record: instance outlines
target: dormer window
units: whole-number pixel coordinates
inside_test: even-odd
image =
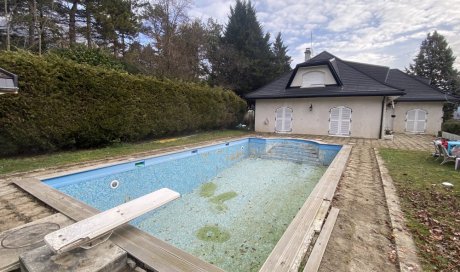
[[[304,88],[320,87],[324,87],[325,85],[325,73],[322,71],[311,71],[304,73],[302,76],[302,82],[301,87]]]

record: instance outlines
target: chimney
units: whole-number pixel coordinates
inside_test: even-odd
[[[311,58],[311,50],[310,48],[306,48],[305,53],[304,51],[305,57],[305,62],[309,61]]]

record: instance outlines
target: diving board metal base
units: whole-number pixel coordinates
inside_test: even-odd
[[[86,245],[93,240],[107,236],[107,238],[114,229],[144,214],[180,197],[180,194],[167,188],[163,188],[113,208],[92,216],[59,230],[46,235],[44,239],[46,243],[53,252],[60,254],[78,247]]]

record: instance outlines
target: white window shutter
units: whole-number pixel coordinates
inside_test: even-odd
[[[329,134],[334,135],[339,135],[340,117],[340,108],[336,107],[337,108],[332,108],[330,111],[329,130]]]
[[[341,107],[341,120],[340,131],[340,135],[350,135],[351,119],[351,109],[346,107]]]
[[[415,121],[417,112],[414,108],[414,110],[409,110],[406,115],[406,131],[410,132],[414,132],[415,130]]]
[[[325,73],[321,71],[312,71],[310,72],[304,73],[302,77],[302,82],[301,87],[307,88],[312,87],[324,86],[325,84]]]
[[[427,115],[426,111],[419,109],[417,111],[417,117],[415,123],[415,128],[416,132],[421,133],[425,132],[426,126],[426,115]]]
[[[279,108],[276,110],[275,121],[275,130],[278,131],[282,131],[283,121],[283,115],[284,108]]]
[[[337,135],[346,136],[350,135],[351,129],[350,131],[351,125],[351,109],[346,107],[340,106],[341,107],[336,107],[331,109],[330,111],[329,126],[329,134],[332,135]]]
[[[281,107],[276,110],[275,115],[275,128],[276,132],[288,132],[292,131],[292,118],[293,114],[292,113],[292,109],[287,107]]]
[[[406,115],[406,131],[408,132],[417,133],[421,133],[425,132],[426,129],[427,113],[425,110],[419,109],[412,109],[414,110],[409,110]]]

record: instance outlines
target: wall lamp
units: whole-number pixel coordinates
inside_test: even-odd
[[[313,110],[313,106],[312,103],[309,107],[309,110],[312,111]]]

